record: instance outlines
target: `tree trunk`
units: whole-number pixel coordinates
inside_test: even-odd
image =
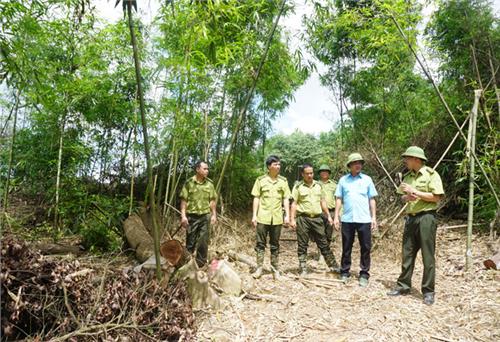
[[[156,264],[156,275],[159,281],[162,276],[159,248],[160,247],[158,222],[156,220],[156,204],[154,196],[152,164],[150,154],[149,140],[147,130],[146,112],[144,102],[142,86],[141,71],[139,55],[132,17],[132,0],[123,0],[128,1],[127,5],[128,23],[130,32],[132,48],[133,48],[133,55],[139,102],[143,132],[144,146],[147,166],[148,184],[147,188],[149,195],[149,201],[152,213],[154,229],[153,230],[154,252]]]

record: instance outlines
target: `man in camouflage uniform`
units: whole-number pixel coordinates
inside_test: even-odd
[[[329,166],[323,163],[319,169],[319,181],[323,188],[325,192],[325,199],[327,207],[331,217],[334,217],[335,207],[335,199],[334,195],[336,190],[337,184],[336,182],[330,179],[331,170]],[[329,223],[327,215],[321,214],[325,228],[326,238],[329,245],[331,245],[331,242],[334,240],[333,235],[333,226]]]
[[[328,266],[332,272],[339,273],[338,265],[327,241],[321,214],[323,212],[331,226],[333,222],[325,202],[326,195],[321,185],[313,179],[314,172],[313,167],[309,164],[304,164],[302,168],[302,174],[303,180],[294,186],[292,193],[293,202],[291,208],[291,228],[296,228],[298,247],[299,270],[301,276],[305,276],[307,272],[306,264],[308,243],[310,238],[315,241]]]
[[[289,202],[290,192],[287,179],[279,175],[280,169],[280,158],[271,154],[266,160],[267,174],[257,178],[255,182],[251,193],[254,198],[253,203],[252,225],[256,228],[256,244],[255,248],[257,263],[257,268],[252,277],[257,279],[261,277],[265,250],[268,235],[269,235],[271,255],[271,264],[274,279],[279,280],[279,241],[283,223],[289,224]],[[285,215],[283,218],[283,209],[284,208]]]
[[[430,305],[434,303],[435,275],[435,245],[437,224],[436,223],[436,211],[439,201],[444,194],[441,178],[435,170],[425,165],[426,157],[423,150],[416,146],[410,146],[403,155],[406,166],[409,171],[405,176],[397,192],[402,195],[402,200],[407,203],[406,214],[407,214],[403,237],[402,250],[402,270],[397,282],[396,288],[389,292],[388,296],[396,296],[408,294],[411,288],[411,280],[417,253],[421,249],[424,270],[421,288],[424,303]]]
[[[191,253],[196,252],[196,259],[198,266],[202,266],[206,264],[207,260],[209,236],[209,225],[217,223],[216,208],[216,194],[214,186],[211,180],[207,178],[209,170],[207,163],[199,160],[195,165],[195,175],[187,180],[182,189],[180,195],[181,202],[180,206],[181,216],[181,225],[187,229],[186,242],[186,248]]]

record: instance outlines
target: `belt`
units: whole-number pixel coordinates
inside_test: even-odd
[[[320,217],[320,214],[314,214],[302,213],[298,213],[297,216],[300,217],[316,218]]]
[[[188,213],[185,215],[192,217],[200,218],[200,217],[208,215],[209,213],[202,214]]]
[[[426,211],[422,211],[417,213],[408,213],[407,215],[410,217],[417,217],[422,215],[429,214],[435,215],[436,214],[436,210],[430,210]]]

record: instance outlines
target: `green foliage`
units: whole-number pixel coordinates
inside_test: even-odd
[[[88,197],[88,210],[80,215],[78,224],[80,226],[78,230],[82,237],[82,243],[85,248],[91,251],[100,252],[118,251],[123,244],[121,226],[128,213],[128,200],[125,198],[110,198],[98,195]]]

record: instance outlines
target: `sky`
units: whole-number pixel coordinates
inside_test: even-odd
[[[326,67],[316,60],[317,69],[295,93],[293,100],[281,116],[273,122],[273,134],[289,134],[297,130],[307,133],[317,134],[331,130],[339,119],[338,109],[329,90],[321,85],[319,75]],[[302,23],[303,16],[310,16],[313,10],[309,0],[295,0],[295,13],[289,15],[281,20],[281,24],[287,28],[291,37],[292,50],[301,47],[305,58],[314,59],[306,50],[299,36],[304,29]],[[115,0],[94,0],[99,16],[114,22],[124,15],[119,8],[114,8]],[[138,2],[139,12],[143,20],[151,22],[159,7],[159,0],[144,0]],[[500,0],[493,0],[493,6],[498,16],[500,12]],[[430,15],[430,12],[425,14]]]

